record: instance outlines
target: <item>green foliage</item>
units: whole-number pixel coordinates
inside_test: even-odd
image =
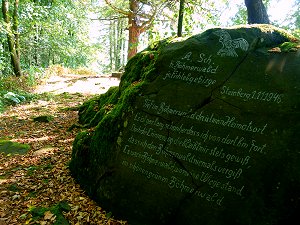
[[[43,69],[43,68],[31,65],[25,72],[26,80],[27,85],[31,87],[36,86],[42,77],[43,78],[45,75],[45,69]]]
[[[55,2],[51,5],[45,4],[40,4],[27,1],[21,5],[22,9],[20,17],[20,28],[23,32],[21,33],[22,37],[21,44],[22,48],[23,62],[26,65],[34,64],[36,66],[46,67],[52,64],[62,64],[65,66],[73,68],[86,65],[94,49],[89,43],[88,36],[88,6],[80,1],[65,1]]]
[[[24,77],[18,78],[14,76],[4,77],[0,77],[0,112],[3,112],[7,106],[19,104],[30,101],[34,99],[40,98],[40,96],[36,94],[32,94],[28,89],[29,88],[28,86],[29,82],[28,81],[28,77],[22,76]]]
[[[3,95],[3,99],[6,101],[10,102],[12,104],[18,104],[25,101],[27,99],[23,96],[12,92],[7,92],[7,93]]]
[[[91,9],[88,1],[75,0],[75,1],[68,0],[60,1],[49,1],[45,0],[33,1],[25,0],[20,2],[19,9],[19,32],[21,52],[21,67],[29,77],[29,83],[32,85],[35,81],[33,78],[40,68],[45,68],[53,64],[60,64],[72,68],[82,67],[88,65],[94,58],[94,54],[99,47],[89,41],[89,27],[90,19],[89,17]],[[3,20],[0,15],[0,76],[6,76],[12,74],[10,63],[10,57],[7,42],[6,31]]]
[[[3,112],[6,107],[10,105],[14,105],[19,104],[25,101],[27,99],[22,95],[20,95],[16,93],[12,92],[8,92],[4,93],[0,91],[0,112]]]
[[[21,53],[21,67],[26,73],[28,85],[35,85],[38,78],[46,67],[59,64],[64,67],[77,68],[90,66],[92,61],[105,72],[122,69],[126,63],[128,17],[118,12],[123,11],[128,11],[128,1],[116,0],[110,1],[119,11],[110,7],[102,1],[66,0],[62,1],[42,0],[33,1],[29,0],[20,1],[19,10],[19,26]],[[201,32],[209,26],[228,26],[247,23],[247,13],[243,1],[237,2],[225,0],[218,1],[214,0],[200,1],[186,0],[184,11],[183,34],[189,35]],[[151,43],[176,34],[178,13],[179,1],[161,0],[139,0],[139,12],[137,19],[140,24],[149,19],[146,15],[158,10],[152,25],[145,28],[148,30],[141,36],[139,44],[141,50]],[[7,44],[6,30],[0,14],[0,77],[11,75],[10,57]],[[288,30],[296,36],[300,37],[300,25],[299,2],[295,1],[294,9],[287,15],[285,21],[273,21],[275,25]],[[94,18],[101,18],[94,29],[102,29],[98,39],[91,42],[89,35],[91,22],[90,16]],[[263,1],[267,7],[272,5],[274,1],[267,0]],[[223,15],[234,12],[232,18],[226,17],[224,22]],[[102,54],[100,60],[99,53]]]

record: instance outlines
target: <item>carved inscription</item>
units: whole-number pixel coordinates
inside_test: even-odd
[[[129,134],[123,142],[122,151],[126,156],[122,163],[123,166],[153,182],[163,185],[167,188],[185,193],[189,193],[215,205],[221,206],[228,196],[241,199],[247,187],[243,181],[245,172],[252,168],[253,160],[268,153],[268,144],[262,141],[268,133],[269,123],[249,118],[239,119],[229,112],[216,112],[190,108],[180,109],[166,102],[145,98],[140,107],[128,123]],[[216,78],[220,68],[213,56],[201,52],[197,54],[188,52],[181,57],[169,63],[166,73],[162,76],[162,80],[177,80],[189,85],[197,85],[197,87],[206,89],[212,86],[217,82]],[[237,99],[242,102],[255,101],[278,104],[282,102],[283,95],[278,93],[259,90],[248,90],[241,88],[235,89],[226,84],[219,88],[221,96],[228,98]],[[223,56],[237,56],[234,49],[238,47],[245,51],[249,48],[246,40],[237,39],[232,41],[241,44],[230,49],[223,42],[223,47],[217,54]],[[217,34],[220,38],[220,42],[231,37],[222,32]],[[169,118],[178,118],[173,121]]]
[[[204,111],[193,113],[183,111],[173,108],[164,102],[156,103],[154,100],[144,99],[143,110],[155,109],[160,117],[152,116],[141,111],[134,115],[129,127],[131,136],[125,141],[126,144],[123,149],[123,153],[137,160],[132,162],[124,160],[122,165],[129,168],[134,172],[142,175],[153,181],[161,183],[171,189],[177,189],[182,192],[192,193],[199,197],[221,206],[224,199],[223,191],[225,191],[241,197],[245,188],[245,184],[239,184],[239,180],[245,171],[251,168],[252,156],[267,153],[267,144],[259,141],[254,138],[247,137],[247,133],[254,133],[256,136],[265,135],[268,127],[268,123],[260,124],[254,121],[236,121],[235,117],[229,114],[218,116],[213,113],[206,114]],[[186,119],[184,123],[176,123],[161,119],[169,115],[176,115]],[[204,184],[210,188],[203,191],[187,181],[192,177],[200,186]],[[237,129],[241,131],[239,135],[233,135],[231,131]],[[228,133],[222,133],[218,132],[218,127],[224,128]],[[200,128],[202,123],[211,125],[207,128]],[[177,161],[180,161],[185,167],[180,166]],[[169,171],[169,176],[165,175],[164,171]],[[228,151],[229,147],[237,151]],[[156,168],[151,170],[148,168]]]
[[[204,53],[197,54],[197,56],[193,61],[192,52],[188,52],[180,59],[176,60],[172,60],[169,65],[169,69],[163,77],[163,80],[179,80],[184,82],[190,85],[192,84],[207,87],[209,87],[216,83],[216,79],[210,76],[217,73],[219,67],[213,60],[212,54],[208,56]]]
[[[151,109],[156,111],[158,115],[166,114],[183,117],[200,122],[226,127],[254,133],[259,133],[263,134],[263,133],[267,126],[267,123],[262,126],[255,126],[252,121],[247,122],[237,121],[235,117],[230,115],[225,115],[219,116],[214,113],[207,113],[203,111],[192,113],[192,108],[188,111],[183,111],[175,109],[170,105],[164,102],[159,103],[161,104],[157,104],[152,100],[146,99],[144,103],[144,108],[149,110]]]
[[[278,103],[278,104],[282,102],[282,97],[285,95],[281,94],[272,92],[262,91],[252,90],[254,91],[247,91],[242,88],[237,89],[231,88],[227,86],[223,86],[220,91],[221,95],[237,97],[242,99],[244,101],[258,101],[274,103]]]

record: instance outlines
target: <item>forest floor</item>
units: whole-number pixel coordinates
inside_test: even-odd
[[[44,92],[44,98],[29,103],[12,106],[0,115],[0,140],[3,139],[30,145],[30,150],[23,155],[0,153],[0,225],[29,224],[39,224],[43,225],[52,224],[60,225],[67,224],[78,225],[95,224],[117,225],[126,224],[128,222],[114,219],[112,214],[104,210],[88,197],[72,177],[68,168],[68,164],[71,158],[73,140],[78,132],[78,128],[69,129],[78,119],[77,107],[93,95],[106,92],[109,87],[118,85],[119,80],[115,78],[72,76],[64,76],[62,77],[50,77],[43,85],[36,88],[34,92]],[[52,119],[48,122],[35,122],[33,118],[44,115],[51,115]]]

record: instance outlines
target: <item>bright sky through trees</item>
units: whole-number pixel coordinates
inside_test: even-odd
[[[269,5],[267,7],[268,14],[271,22],[272,23],[276,22],[277,24],[281,24],[285,26],[289,26],[289,21],[286,21],[287,17],[285,17],[289,14],[290,14],[296,10],[297,9],[293,7],[296,3],[298,1],[298,4],[300,4],[300,0],[277,0],[271,0]],[[231,17],[234,17],[238,12],[238,7],[240,6],[245,7],[245,5],[244,0],[237,0],[233,1],[230,1],[228,7],[225,8],[221,15],[220,19],[223,26],[226,26]]]
[[[300,0],[274,0],[271,2],[275,2],[276,3],[271,3],[268,10],[270,19],[272,21],[278,21],[278,22],[283,24],[284,25],[288,25],[289,21],[285,21],[286,19],[286,15],[288,15],[290,13],[295,11],[296,9],[297,8],[293,7],[296,3],[300,4]]]
[[[215,1],[214,7],[216,8],[210,19],[204,15],[200,15],[198,11],[191,14],[185,14],[186,17],[192,17],[184,21],[184,26],[188,27],[189,31],[187,29],[183,29],[183,35],[188,35],[200,33],[207,29],[214,27],[217,24],[224,27],[247,22],[246,6],[243,0],[228,1],[228,5],[224,1],[215,0],[203,1],[202,7],[206,8],[210,8],[209,2]],[[300,1],[300,0],[270,0],[269,4],[265,3],[266,5],[271,23],[276,25],[289,27],[294,21],[291,22],[291,17],[287,17],[287,15],[291,15],[296,9],[295,4]],[[106,43],[108,47],[107,29],[105,27],[109,26],[109,20],[100,20],[102,21],[93,20],[90,31],[90,35],[95,43],[101,39]],[[159,39],[165,38],[169,36],[175,35],[176,27],[170,27],[171,25],[165,25],[161,23],[157,23],[150,29],[153,36]],[[98,61],[94,63],[94,67],[99,68],[98,62],[106,64],[108,56],[107,50],[103,49],[103,51],[99,51],[97,54]],[[146,32],[141,35],[138,50],[140,51],[149,45],[149,33]],[[241,14],[243,10],[244,14],[237,24],[237,20],[233,21],[233,18]],[[106,4],[104,0],[98,0],[98,6],[105,6]],[[99,18],[99,14],[94,14],[92,18]],[[174,13],[170,11],[170,18],[174,17]],[[115,0],[110,1],[115,3]]]

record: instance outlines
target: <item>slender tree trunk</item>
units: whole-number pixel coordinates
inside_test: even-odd
[[[128,52],[128,56],[127,58],[129,59],[134,56],[137,52],[138,41],[139,39],[140,33],[140,29],[137,23],[136,13],[138,10],[138,1],[136,0],[130,0],[130,14],[128,17],[129,35]]]
[[[245,0],[245,4],[247,8],[248,18],[248,24],[268,24],[270,23],[268,15],[265,7],[262,1],[263,0]]]
[[[127,58],[126,59],[127,54],[126,53],[127,51],[125,38],[123,36],[122,45],[122,64],[123,66],[126,62]],[[126,21],[124,22],[123,20],[123,24],[122,22],[124,29],[126,26]]]
[[[109,38],[109,47],[110,63],[110,70],[113,70],[113,60],[114,56],[113,52],[114,40],[113,32],[114,28],[114,21],[110,21],[109,32],[110,33]]]
[[[184,6],[185,0],[180,0],[180,6],[179,10],[178,25],[177,36],[180,37],[182,36],[183,19],[184,10]]]
[[[121,57],[122,47],[121,49],[123,39],[122,38],[122,34],[123,36],[122,31],[123,27],[122,23],[122,19],[119,18],[117,21],[117,27],[116,31],[117,35],[116,40],[117,40],[116,47],[117,55],[116,53],[115,69],[118,70],[120,69],[121,63]]]
[[[17,57],[20,59],[20,45],[19,40],[18,23],[19,25],[18,16],[19,0],[15,0],[14,4],[13,17],[13,28],[15,40],[15,45]]]
[[[39,30],[38,25],[33,25],[33,29],[35,30],[35,34],[33,38],[33,47],[32,52],[35,66],[39,66],[38,53],[38,44],[39,34]]]
[[[18,18],[17,13],[19,0],[15,0],[14,8],[13,23],[13,29],[11,29],[9,11],[9,1],[7,0],[2,0],[2,12],[5,24],[6,24],[8,45],[11,57],[11,62],[14,72],[15,76],[21,76],[22,74],[20,64],[19,51],[20,50],[15,47],[18,46],[18,36],[16,30],[17,32],[17,24]]]
[[[114,22],[114,27],[113,31],[114,43],[113,49],[114,55],[114,67],[113,67],[116,72],[117,70],[117,61],[118,55],[119,53],[117,48],[118,40],[118,20],[117,20],[115,21]]]

